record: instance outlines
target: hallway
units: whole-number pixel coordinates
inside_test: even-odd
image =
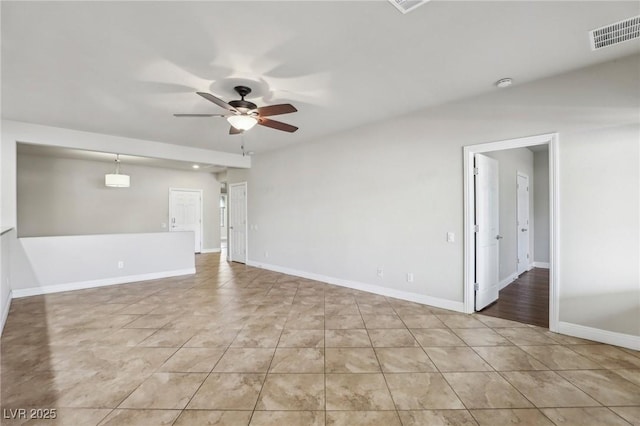
[[[549,269],[535,268],[521,275],[521,276],[499,292],[499,299],[493,304],[478,313],[480,314],[505,319],[511,320],[546,328],[549,328]]]

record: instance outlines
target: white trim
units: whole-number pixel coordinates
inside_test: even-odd
[[[247,261],[247,265],[272,271],[309,279],[339,286],[399,299],[428,305],[444,309],[460,312],[464,312],[464,306],[462,302],[459,302],[422,295],[388,288],[372,284],[342,279],[284,267],[252,261]]]
[[[186,269],[158,272],[109,278],[87,281],[74,282],[68,283],[22,289],[16,289],[12,290],[13,297],[18,298],[46,294],[77,290],[122,284],[127,283],[165,278],[194,274],[196,273],[195,267]]]
[[[548,262],[533,262],[533,268],[539,268],[546,269],[550,269],[550,263]]]
[[[170,187],[169,190],[169,231],[172,232],[172,225],[171,221],[172,217],[172,208],[171,195],[173,191],[180,192],[197,192],[200,197],[200,218],[199,216],[200,224],[200,243],[197,251],[196,249],[194,253],[202,253],[202,249],[204,241],[204,228],[203,224],[204,212],[203,213],[204,198],[203,189],[180,188]]]
[[[474,288],[475,254],[473,247],[474,243],[474,225],[473,221],[474,209],[474,195],[473,191],[474,185],[474,176],[473,172],[474,164],[474,152],[466,145],[463,149],[463,247],[463,300],[465,313],[473,313],[475,310],[475,292]]]
[[[550,268],[549,326],[550,330],[557,333],[559,329],[560,271],[561,266],[559,258],[560,248],[560,242],[559,203],[560,197],[559,190],[560,186],[559,177],[559,135],[555,133],[552,137],[548,147],[549,163],[549,215],[550,237]]]
[[[504,279],[499,283],[499,290],[502,290],[518,278],[518,274],[519,273],[515,272],[513,273]]]
[[[221,252],[221,248],[212,248],[208,249],[202,249],[200,253],[202,254],[209,253],[219,253]]]
[[[13,297],[13,292],[14,291],[10,290],[8,297],[2,312],[2,318],[0,318],[0,336],[2,333],[7,320],[11,304]]]
[[[478,153],[548,144],[549,150],[550,222],[550,287],[549,310],[549,327],[551,331],[557,331],[559,319],[559,264],[558,253],[559,249],[558,240],[559,231],[558,218],[559,185],[558,176],[559,169],[558,160],[558,133],[547,134],[467,146],[463,147],[464,178],[463,182],[464,188],[464,296],[464,312],[469,313],[474,312],[474,289],[473,276],[475,257],[473,241],[473,207],[474,203],[473,196],[473,154]]]
[[[640,350],[640,336],[614,332],[575,324],[561,321],[559,323],[558,332],[564,334],[571,336],[590,340],[635,350]]]

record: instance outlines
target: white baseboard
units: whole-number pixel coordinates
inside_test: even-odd
[[[209,253],[219,253],[221,252],[221,248],[211,248],[207,249],[202,249],[200,253],[202,254]]]
[[[565,334],[571,336],[590,340],[636,350],[640,350],[640,336],[631,335],[604,330],[561,321],[559,322],[558,333]]]
[[[508,286],[510,284],[516,279],[518,278],[518,276],[517,272],[515,272],[513,273],[504,279],[499,283],[499,290],[501,290]]]
[[[11,289],[10,291],[7,300],[4,307],[3,306],[2,316],[0,319],[0,336],[1,336],[8,316],[13,296]]]
[[[16,298],[69,291],[121,284],[149,280],[194,274],[196,273],[195,267],[187,269],[168,271],[117,277],[95,280],[68,283],[22,289],[16,289],[12,290],[13,297]]]
[[[288,268],[249,260],[246,264],[251,266],[291,275],[323,282],[344,287],[376,294],[414,302],[459,312],[464,312],[464,306],[463,302],[458,302],[417,294],[388,288],[372,284],[347,280]]]
[[[537,268],[550,269],[550,263],[548,262],[533,262],[533,267]]]

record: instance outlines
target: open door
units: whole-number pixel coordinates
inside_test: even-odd
[[[499,289],[499,241],[502,237],[499,234],[499,180],[498,161],[481,154],[474,154],[475,210],[475,310],[479,311],[498,299]]]
[[[242,263],[246,263],[247,255],[247,182],[230,184],[228,188],[228,202],[229,206],[228,217],[229,224],[228,247],[228,260]]]
[[[517,177],[517,248],[518,252],[517,267],[517,274],[520,275],[530,269],[531,260],[529,250],[530,243],[529,222],[530,218],[529,199],[529,177],[518,172]]]

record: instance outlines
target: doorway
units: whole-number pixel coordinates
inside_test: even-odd
[[[228,217],[229,227],[227,255],[229,261],[237,262],[246,264],[247,256],[247,182],[229,184],[228,189]]]
[[[521,274],[517,279],[504,288],[500,290],[498,302],[479,312],[484,315],[530,324],[549,329],[549,270],[544,268],[534,267],[534,268]]]
[[[474,171],[476,154],[505,150],[543,145],[548,145],[549,175],[549,285],[548,293],[549,305],[548,313],[550,331],[558,331],[558,296],[559,292],[558,283],[557,240],[558,230],[557,211],[558,201],[557,162],[557,133],[475,145],[464,147],[464,229],[465,233],[464,248],[464,302],[465,312],[470,313],[477,311],[476,303],[477,271],[487,266],[478,264],[483,261],[482,256],[478,257],[479,248],[475,247],[478,236],[476,229],[476,186]],[[497,234],[493,237],[499,242],[501,235]],[[487,283],[489,287],[494,283]]]
[[[181,232],[190,231],[194,233],[194,252],[199,254],[202,250],[202,237],[203,233],[202,226],[202,201],[203,191],[200,189],[186,189],[170,188],[169,192],[169,205],[170,231],[175,232]]]

